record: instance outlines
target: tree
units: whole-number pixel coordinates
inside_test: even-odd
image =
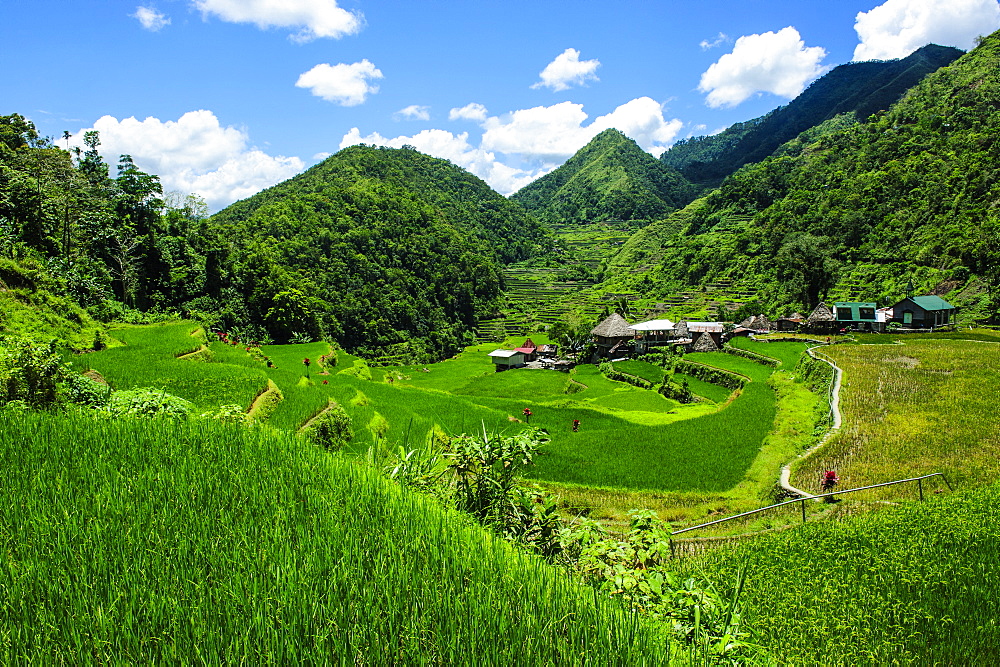
[[[831,257],[832,251],[830,239],[824,236],[816,236],[803,232],[796,232],[786,236],[776,258],[778,277],[789,294],[810,309],[815,307],[828,290],[836,284],[839,263]]]

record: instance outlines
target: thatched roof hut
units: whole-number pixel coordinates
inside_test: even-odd
[[[810,325],[821,322],[834,322],[836,319],[833,312],[824,302],[820,302],[812,312],[807,320]]]
[[[736,326],[754,331],[768,331],[772,329],[772,324],[765,314],[759,314],[756,316],[748,318]]]
[[[629,328],[629,324],[619,313],[614,313],[608,317],[597,325],[592,331],[592,335],[602,338],[630,338],[634,336],[634,331]]]
[[[685,319],[676,324],[676,332],[675,334],[677,338],[685,339],[690,337],[690,334],[687,322]]]
[[[692,351],[699,352],[705,352],[718,351],[720,348],[709,332],[702,332],[692,346]]]

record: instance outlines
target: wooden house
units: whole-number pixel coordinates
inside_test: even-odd
[[[523,366],[526,364],[526,359],[524,354],[517,350],[504,350],[496,350],[488,355],[495,366],[495,371],[500,371]]]
[[[939,297],[931,295],[908,297],[892,306],[890,321],[899,323],[906,328],[933,328],[954,323],[957,315],[957,309],[949,303]]]
[[[635,339],[635,332],[629,328],[629,324],[619,313],[613,313],[594,328],[591,333],[596,347],[596,353],[599,358],[608,357],[620,351],[624,351],[625,342]]]
[[[796,312],[786,317],[779,318],[774,322],[776,331],[797,331],[806,319],[805,316],[797,312]]]

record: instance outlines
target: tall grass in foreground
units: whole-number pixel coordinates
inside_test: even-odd
[[[288,437],[212,423],[93,421],[84,416],[20,415],[0,412],[0,465],[6,473],[0,517],[0,660],[4,663],[174,663],[525,664],[665,664],[666,644],[649,626],[551,568],[421,497],[402,491],[374,472]]]
[[[743,618],[760,642],[770,648],[781,664],[956,664],[975,665],[996,664],[1000,658],[1000,599],[997,595],[1000,565],[1000,485],[995,484],[971,492],[833,522],[818,523],[759,538],[734,549],[716,552],[702,559],[685,563],[687,568],[729,586],[744,569],[747,575],[743,596]]]

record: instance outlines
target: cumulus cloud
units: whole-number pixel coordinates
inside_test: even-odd
[[[338,38],[359,32],[364,18],[360,15],[340,8],[335,0],[193,0],[194,6],[202,12],[203,16],[213,15],[227,22],[240,23],[251,23],[262,29],[274,27],[287,28],[299,28],[298,32],[290,36],[293,41],[303,43],[319,38]]]
[[[138,168],[159,176],[165,191],[172,190],[201,195],[214,211],[299,173],[306,165],[297,157],[271,156],[250,145],[245,131],[232,127],[222,127],[213,112],[206,110],[186,112],[177,121],[149,117],[141,121],[133,117],[119,120],[109,115],[98,119],[91,128],[84,128],[75,133],[73,142],[78,143],[88,129],[99,130],[101,143],[98,149],[109,164],[115,165],[120,154],[131,154]]]
[[[394,113],[396,119],[417,120],[422,120],[426,121],[430,120],[429,107],[427,106],[415,105],[410,105]]]
[[[364,102],[369,94],[376,94],[380,88],[371,81],[383,78],[383,73],[365,58],[364,60],[351,64],[340,63],[334,66],[326,63],[319,64],[300,75],[295,85],[301,88],[309,88],[313,95],[344,106],[355,106]]]
[[[412,136],[385,137],[377,133],[363,136],[356,127],[343,137],[341,147],[362,143],[394,147],[410,145],[425,153],[447,159],[477,175],[502,194],[510,194],[555,168],[602,131],[612,127],[622,131],[650,153],[658,155],[666,149],[681,129],[681,121],[664,119],[662,106],[647,96],[630,101],[587,124],[588,116],[581,105],[567,102],[549,106],[515,111],[503,117],[487,117],[481,122],[484,132],[478,147],[469,142],[469,133],[454,134],[443,130],[425,130]]]
[[[399,136],[392,138],[385,137],[376,132],[362,137],[359,128],[353,127],[343,138],[340,144],[341,148],[358,144],[368,144],[398,148],[409,145],[426,154],[446,159],[480,177],[492,187],[503,194],[509,194],[516,191],[545,172],[541,169],[523,169],[509,166],[497,160],[494,153],[472,146],[468,140],[469,135],[466,131],[457,135],[444,130],[436,129],[424,130],[414,136]]]
[[[568,47],[563,53],[559,55],[540,72],[540,80],[531,86],[531,88],[547,87],[554,91],[560,91],[568,89],[574,85],[583,85],[588,81],[599,81],[595,73],[601,62],[595,60],[579,61],[580,51]]]
[[[991,33],[1000,27],[1000,4],[995,0],[889,0],[869,11],[857,13],[855,26],[860,42],[854,51],[854,61],[902,58],[929,43],[972,49],[977,36]]]
[[[715,48],[729,41],[728,37],[725,33],[719,32],[717,36],[713,41],[703,40],[699,43],[700,49],[705,50]]]
[[[821,47],[806,47],[795,27],[786,27],[779,31],[743,36],[737,39],[733,51],[724,55],[702,75],[698,89],[707,94],[706,102],[711,107],[734,107],[757,93],[767,92],[791,99],[801,93],[807,83],[821,75],[825,68],[820,65],[827,52]]]
[[[550,163],[561,162],[572,155],[603,130],[610,128],[619,129],[634,140],[645,150],[657,155],[664,151],[682,127],[681,120],[664,120],[662,106],[651,98],[641,97],[622,105],[611,113],[597,118],[588,125],[584,124],[588,116],[583,110],[583,105],[569,102],[515,111],[505,118],[491,117],[485,121],[482,142],[484,148]]]
[[[461,120],[484,121],[488,114],[487,109],[484,105],[477,103],[471,103],[459,108],[452,108],[449,113],[449,120]]]
[[[143,6],[138,6],[135,13],[129,16],[136,18],[145,29],[155,32],[170,24],[171,22],[170,18],[152,8]]]

